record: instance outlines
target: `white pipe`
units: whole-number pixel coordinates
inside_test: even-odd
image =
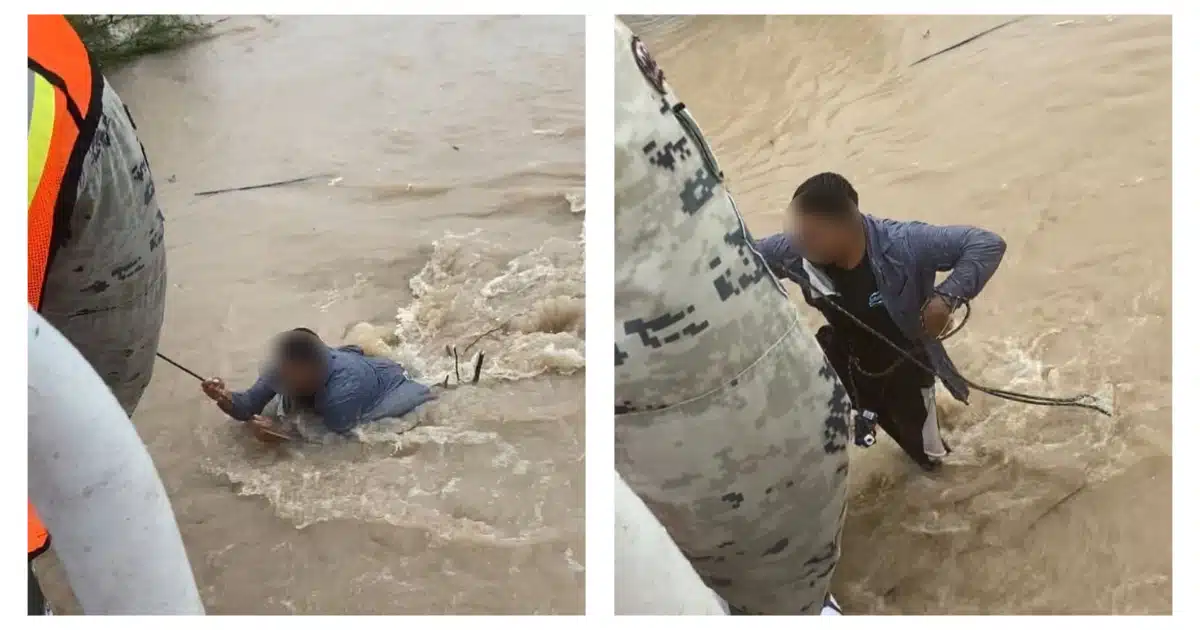
[[[106,385],[71,343],[30,307],[28,321],[28,380],[29,496],[51,535],[54,549],[65,567],[69,582],[85,614],[204,614],[203,607],[169,501],[150,457],[130,421]]]
[[[615,611],[617,615],[654,614],[683,615],[726,615],[716,595],[706,587],[671,539],[666,531],[619,475],[614,472],[615,482]]]
[[[732,606],[751,614],[819,614],[840,552],[839,543],[846,497],[849,401],[811,332],[755,249],[705,141],[650,54],[619,21],[615,28],[615,151],[616,469],[668,532],[703,581]],[[667,562],[665,550],[647,561]]]

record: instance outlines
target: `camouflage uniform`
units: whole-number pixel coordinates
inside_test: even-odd
[[[54,252],[47,274],[40,313],[79,350],[112,391],[127,413],[132,414],[151,378],[165,308],[166,278],[164,223],[147,160],[131,117],[118,95],[106,81],[102,93],[101,113],[79,181],[76,202],[59,249]]]
[[[616,233],[616,465],[619,473],[655,514],[705,582],[735,608],[750,614],[819,614],[838,558],[846,495],[849,398],[783,289],[754,248],[704,139],[640,42],[618,21],[615,31],[616,65],[615,211]]]
[[[164,241],[164,224],[145,152],[136,134],[136,128],[122,100],[105,80],[101,95],[100,114],[78,182],[75,206],[56,240],[45,279],[40,313],[69,340],[100,376],[128,415],[133,413],[152,376],[165,308],[166,282],[166,251]],[[31,560],[29,564],[29,615],[52,613],[38,583]]]

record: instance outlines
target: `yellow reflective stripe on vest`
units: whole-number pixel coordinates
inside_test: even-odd
[[[55,122],[55,89],[45,78],[29,69],[32,94],[30,101],[30,111],[28,121],[28,177],[27,208],[31,205],[44,171],[49,153]]]

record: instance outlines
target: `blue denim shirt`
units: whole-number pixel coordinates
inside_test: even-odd
[[[323,387],[314,397],[314,411],[321,416],[326,427],[333,432],[346,433],[356,426],[386,417],[399,417],[434,397],[428,388],[408,379],[405,369],[396,362],[382,358],[365,356],[358,346],[345,346],[328,350],[327,373]],[[279,387],[277,373],[268,369],[247,391],[231,393],[233,418],[244,421],[261,412],[272,398],[283,393]]]
[[[867,235],[867,256],[887,312],[910,341],[924,345],[933,366],[948,390],[958,401],[967,402],[969,389],[940,341],[932,340],[922,331],[921,308],[936,293],[961,300],[974,300],[997,269],[1007,248],[1001,236],[973,226],[934,226],[917,221],[899,221],[863,215]],[[796,275],[812,282],[820,271],[804,260],[801,248],[785,233],[762,238],[754,244],[776,276],[795,280]],[[935,288],[936,272],[952,273]],[[816,280],[830,286],[827,278],[816,277]],[[813,297],[806,290],[805,297],[811,303]]]

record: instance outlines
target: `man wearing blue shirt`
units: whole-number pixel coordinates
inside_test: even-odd
[[[755,246],[775,275],[800,283],[806,301],[824,315],[829,324],[818,331],[817,338],[858,410],[874,412],[880,426],[925,470],[935,470],[949,450],[940,433],[934,399],[934,374],[957,400],[967,403],[968,387],[941,343],[955,309],[978,295],[1000,265],[1007,246],[1001,236],[973,226],[935,226],[915,221],[896,221],[860,212],[858,193],[842,175],[827,172],[810,177],[797,188],[790,203],[791,230],[756,241]],[[921,363],[917,365],[895,350],[899,348]],[[936,283],[937,272],[951,272],[942,282]]]
[[[262,429],[280,432],[271,416],[281,417],[302,410],[318,414],[328,430],[343,435],[360,425],[387,417],[400,417],[435,397],[429,387],[410,379],[402,366],[388,359],[368,356],[358,346],[328,347],[311,329],[299,328],[283,334],[277,339],[271,364],[248,390],[230,393],[220,379],[211,379],[202,383],[202,390],[229,416],[240,421],[251,421],[262,439]]]

